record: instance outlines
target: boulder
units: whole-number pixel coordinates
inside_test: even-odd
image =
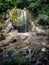
[[[43,29],[39,29],[37,26],[36,29],[37,35],[46,35],[46,33]]]

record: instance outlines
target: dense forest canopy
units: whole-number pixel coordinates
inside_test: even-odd
[[[20,9],[26,8],[32,12],[33,12],[35,16],[37,13],[37,11],[39,11],[43,13],[44,14],[48,15],[48,19],[47,20],[48,22],[47,23],[49,24],[49,0],[0,0],[0,17],[1,17],[6,14],[7,10],[10,9],[14,8],[16,6],[18,8],[22,8]]]
[[[3,12],[7,10],[8,9],[10,9],[15,6],[19,8],[24,8],[24,7],[28,8],[32,10],[37,7],[40,7],[44,9],[45,11],[47,7],[49,10],[48,6],[49,8],[49,0],[0,0],[0,8],[1,12]],[[22,5],[23,5],[23,6],[22,7]]]

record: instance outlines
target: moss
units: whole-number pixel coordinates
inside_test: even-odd
[[[19,15],[17,13],[16,8],[12,9],[12,14],[11,18],[10,18],[13,24],[13,26],[21,26],[19,19],[18,21],[18,17]]]
[[[15,8],[11,10],[12,15],[10,19],[12,19],[10,20],[14,22],[16,18],[17,20],[18,15],[17,14],[16,8]]]

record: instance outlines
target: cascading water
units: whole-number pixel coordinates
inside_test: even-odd
[[[26,10],[25,12],[23,9],[23,13],[25,21],[26,23],[27,17]]]
[[[23,9],[23,14],[25,22],[26,25],[27,20],[26,10],[25,12]],[[25,33],[26,31],[26,26],[25,27]]]

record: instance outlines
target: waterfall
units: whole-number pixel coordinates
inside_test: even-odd
[[[25,23],[25,33],[26,31],[26,26],[27,18],[26,11],[23,10],[23,14]]]
[[[27,18],[26,11],[23,10],[23,13],[25,21],[26,23]]]
[[[22,10],[21,9],[21,14],[18,18],[18,19],[20,22],[20,24],[25,24],[23,25],[22,26],[20,30],[24,30],[25,33],[26,31],[27,28],[26,28],[27,16],[26,11]],[[24,25],[24,29],[22,28]]]
[[[26,25],[26,22],[27,18],[26,11],[22,10],[21,12],[21,16],[18,17],[18,19],[21,19],[20,23],[21,21],[25,22]]]
[[[6,22],[8,25],[7,28],[9,28],[13,25],[10,24],[10,22],[14,21],[13,22],[16,22],[16,25],[14,26],[16,30],[17,28],[18,32],[29,32],[29,24],[27,22],[29,22],[29,21],[27,21],[27,19],[28,17],[27,17],[27,12],[25,10],[21,10],[21,9],[15,9],[15,10],[17,13],[14,12],[13,11],[9,12],[9,15],[10,15],[9,19],[8,18]],[[14,17],[16,18],[13,20]],[[14,13],[14,15],[12,15]],[[13,19],[12,16],[13,16]],[[11,18],[12,18],[12,21]],[[17,18],[17,19],[16,19]]]

